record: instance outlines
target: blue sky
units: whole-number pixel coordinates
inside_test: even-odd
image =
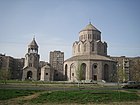
[[[27,52],[27,46],[32,40],[35,34],[37,42],[39,46],[39,53],[42,60],[49,61],[49,51],[59,50],[65,52],[65,59],[66,59],[72,56],[72,45],[74,41],[78,40],[79,36],[78,35],[79,31],[82,29],[91,21],[94,26],[102,32],[102,41],[106,41],[108,44],[108,55],[115,56],[140,56],[140,0],[0,0],[0,53],[5,53],[8,55],[18,58],[24,57]]]

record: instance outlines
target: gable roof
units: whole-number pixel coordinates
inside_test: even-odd
[[[29,45],[30,46],[38,47],[38,46],[36,42],[34,37],[32,41]]]

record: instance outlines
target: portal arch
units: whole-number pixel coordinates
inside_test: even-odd
[[[32,71],[28,71],[27,74],[27,79],[32,79],[32,75],[33,75]]]
[[[87,72],[86,68],[87,70],[87,65],[84,63],[82,63],[81,66],[82,76],[82,80],[86,80],[86,70]]]
[[[68,65],[66,63],[65,68],[65,80],[67,80],[67,75]]]
[[[70,80],[74,80],[75,74],[75,66],[73,62],[70,66],[70,74],[69,72],[70,76],[69,75],[70,79]]]

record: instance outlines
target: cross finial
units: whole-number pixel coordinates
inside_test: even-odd
[[[91,19],[89,19],[89,24],[91,24]]]
[[[35,36],[34,34],[33,40],[35,40]]]

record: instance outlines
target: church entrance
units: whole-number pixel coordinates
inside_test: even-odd
[[[27,74],[27,79],[31,80],[32,78],[32,71],[28,71]]]
[[[97,81],[97,75],[93,75],[93,80],[96,81]]]
[[[94,63],[92,66],[92,80],[97,81],[97,70],[98,66],[97,63]]]

